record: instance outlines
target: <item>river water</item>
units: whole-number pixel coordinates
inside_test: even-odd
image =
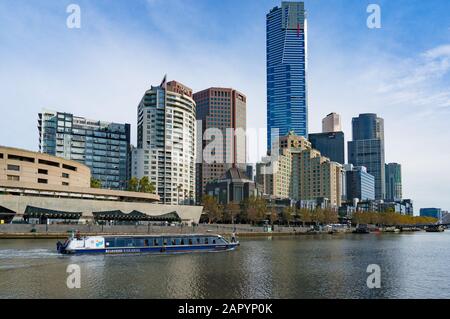
[[[63,256],[55,254],[55,240],[0,240],[0,298],[450,298],[450,231],[442,233],[368,234],[324,235],[241,239],[241,246],[233,252],[162,255],[138,255],[116,256],[93,255],[77,256]],[[67,266],[71,264],[79,265],[81,272],[81,288],[68,289],[66,282],[68,275]],[[381,288],[368,289],[366,281],[369,274],[366,267],[371,264],[379,265],[381,272]]]

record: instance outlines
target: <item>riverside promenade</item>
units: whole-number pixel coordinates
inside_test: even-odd
[[[274,229],[270,233],[264,226],[256,226],[240,224],[233,225],[213,224],[203,224],[195,226],[166,226],[144,225],[61,225],[54,224],[50,225],[14,224],[0,225],[0,239],[30,239],[34,238],[51,239],[62,239],[67,237],[72,232],[78,231],[83,235],[115,235],[164,234],[203,233],[210,233],[219,234],[225,236],[230,236],[234,229],[237,235],[242,237],[263,236],[280,236],[303,235],[308,234],[308,227],[288,227],[275,225]]]

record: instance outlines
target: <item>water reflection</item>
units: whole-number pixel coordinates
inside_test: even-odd
[[[381,235],[328,235],[308,237],[284,237],[245,239],[237,251],[224,253],[166,255],[93,256],[59,256],[54,251],[54,240],[0,240],[0,298],[197,298],[450,298],[448,267],[450,232],[440,233],[425,233]],[[366,284],[367,276],[366,269],[369,264],[377,264],[381,267],[382,289],[368,289]],[[68,289],[66,285],[67,276],[66,269],[69,264],[79,264],[82,274],[81,289]]]

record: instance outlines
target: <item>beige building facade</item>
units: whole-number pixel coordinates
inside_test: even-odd
[[[118,215],[123,219],[127,219],[128,215],[137,221],[141,219],[147,221],[169,214],[178,216],[180,221],[187,223],[198,223],[203,209],[201,206],[178,205],[171,205],[159,204],[160,196],[156,194],[94,188],[90,188],[90,181],[91,175],[88,167],[77,162],[39,153],[7,147],[0,147],[0,220],[7,221],[27,219],[28,215],[46,222],[50,219],[67,220],[77,216],[77,221],[86,222],[95,222],[95,214],[112,215]]]
[[[290,198],[296,200],[308,200],[325,201],[328,206],[336,208],[341,205],[342,187],[342,173],[343,169],[341,165],[331,161],[326,157],[322,156],[319,151],[312,149],[310,142],[303,137],[290,133],[287,136],[280,138],[280,153],[278,157],[266,158],[264,162],[257,165],[257,182],[263,185],[266,194],[279,198]]]
[[[5,181],[13,181],[25,183],[34,183],[44,185],[50,185],[54,187],[90,187],[90,181],[91,173],[89,167],[74,161],[64,159],[46,154],[13,148],[0,146],[0,180]]]

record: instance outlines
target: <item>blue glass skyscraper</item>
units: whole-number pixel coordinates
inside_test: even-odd
[[[268,150],[272,146],[271,135],[272,129],[279,129],[278,136],[284,136],[293,130],[297,135],[307,137],[308,131],[306,70],[307,30],[307,21],[303,2],[282,2],[281,7],[275,7],[267,14],[266,21],[267,48],[267,143]]]

